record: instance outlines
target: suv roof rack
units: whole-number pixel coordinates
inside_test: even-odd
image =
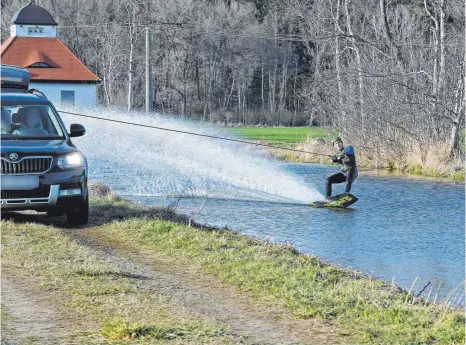
[[[37,96],[42,98],[47,99],[47,98],[43,92],[37,89],[30,89],[29,88],[28,93],[30,93]]]
[[[28,90],[30,81],[30,75],[27,69],[22,68],[17,66],[7,65],[1,64],[1,88],[14,88],[19,89]]]

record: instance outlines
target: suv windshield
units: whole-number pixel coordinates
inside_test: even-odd
[[[51,108],[47,105],[2,105],[1,110],[1,139],[60,139],[65,137],[59,121]]]

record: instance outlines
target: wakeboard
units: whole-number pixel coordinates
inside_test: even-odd
[[[353,195],[349,193],[344,193],[332,197],[324,201],[320,201],[310,202],[309,206],[317,208],[346,208],[358,201],[358,198]]]

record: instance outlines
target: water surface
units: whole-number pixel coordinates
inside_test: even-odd
[[[388,176],[360,175],[353,188],[353,193],[360,199],[350,210],[313,209],[304,204],[322,197],[326,175],[339,171],[335,166],[296,164],[283,164],[251,146],[206,138],[65,115],[65,121],[83,123],[88,131],[85,137],[72,139],[88,158],[91,181],[101,181],[109,185],[118,193],[150,206],[171,205],[179,212],[189,215],[197,222],[219,227],[227,227],[248,234],[278,242],[287,242],[305,253],[314,254],[331,263],[360,270],[375,277],[390,281],[409,289],[416,278],[415,291],[420,291],[430,280],[433,297],[438,292],[443,297],[464,279],[464,217],[464,184]],[[139,114],[97,109],[91,115],[204,134],[223,136],[231,135],[223,129],[207,124],[154,114],[149,116]],[[342,192],[345,186],[339,186],[335,192]]]
[[[464,245],[464,222],[465,192],[463,184],[438,181],[362,174],[353,187],[353,192],[360,200],[348,210],[315,209],[299,204],[257,201],[201,198],[164,198],[137,196],[132,198],[147,205],[172,205],[179,212],[189,215],[198,222],[220,227],[226,227],[272,241],[289,243],[303,252],[315,255],[331,263],[354,268],[376,277],[395,283],[409,289],[416,278],[415,291],[419,291],[431,280],[431,296],[438,292],[439,298],[449,292],[464,279]],[[320,181],[318,188],[323,194],[325,176],[336,171],[336,167],[298,164],[284,164],[283,169],[302,178],[311,186]],[[342,192],[344,186],[336,186],[335,192]]]

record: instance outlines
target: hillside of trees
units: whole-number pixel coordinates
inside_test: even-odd
[[[145,93],[145,26],[151,28],[153,47],[150,56],[153,78],[154,110],[224,124],[300,126],[319,125],[334,127],[363,149],[378,155],[407,160],[412,153],[425,162],[433,148],[444,151],[448,159],[459,157],[460,137],[464,134],[465,0],[241,0],[43,0],[37,2],[52,13],[59,24],[59,36],[102,80],[99,89],[100,104],[128,109],[143,109]],[[30,0],[1,0],[2,42],[8,37],[11,18],[18,9],[28,4]]]

